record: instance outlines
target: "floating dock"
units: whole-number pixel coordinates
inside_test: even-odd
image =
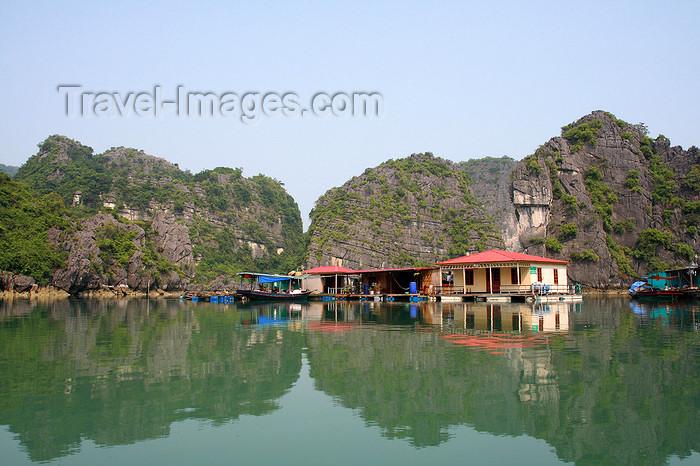
[[[492,302],[513,303],[538,302],[581,301],[584,297],[580,294],[559,293],[555,294],[526,294],[522,293],[502,294],[473,293],[467,294],[439,294],[435,295],[415,294],[339,294],[319,293],[309,295],[309,301],[362,301],[399,302],[419,302],[423,301],[440,302]]]

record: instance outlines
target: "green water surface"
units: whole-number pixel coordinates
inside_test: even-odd
[[[46,302],[19,300],[0,302],[0,463],[56,462],[62,464],[449,464],[656,464],[700,462],[700,303],[635,303],[626,299],[588,298],[582,303],[520,304],[325,302],[302,304],[243,305],[198,303],[162,300],[61,300]]]

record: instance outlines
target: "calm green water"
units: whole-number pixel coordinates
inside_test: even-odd
[[[559,303],[546,306],[428,303],[320,303],[252,306],[166,301],[61,300],[49,303],[0,301],[0,463],[55,462],[63,464],[368,464],[548,464],[566,462],[631,464],[700,463],[700,305],[631,304],[627,299],[592,299],[577,304]]]

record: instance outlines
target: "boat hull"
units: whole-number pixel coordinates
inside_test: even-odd
[[[298,293],[277,293],[253,290],[237,290],[236,294],[241,297],[251,300],[260,301],[279,301],[294,302],[307,301],[308,297],[311,293],[311,291],[306,291]]]
[[[652,290],[654,291],[649,291],[635,292],[637,293],[630,292],[630,296],[633,298],[642,299],[677,299],[686,297],[686,295],[681,291]]]

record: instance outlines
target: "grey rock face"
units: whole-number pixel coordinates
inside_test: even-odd
[[[70,232],[62,232],[55,230],[49,232],[50,239],[69,253],[67,267],[54,272],[52,284],[72,294],[98,289],[107,286],[127,286],[131,289],[143,289],[159,287],[163,289],[183,288],[188,280],[182,277],[175,271],[159,272],[155,264],[144,265],[144,253],[146,246],[146,232],[139,225],[120,223],[112,215],[99,214],[94,217],[81,221],[78,231]],[[164,255],[175,265],[192,268],[192,259],[191,244],[186,234],[182,235],[181,226],[164,219],[159,219],[156,242]],[[101,239],[105,247],[117,247],[104,240],[107,236],[114,242],[121,241],[122,248],[125,241],[129,241],[134,245],[126,263],[111,257],[106,263],[99,247]]]
[[[683,220],[682,208],[670,206],[663,207],[654,202],[652,194],[655,182],[652,167],[653,161],[642,153],[641,144],[646,135],[643,126],[626,124],[607,112],[596,111],[577,121],[574,125],[601,122],[592,141],[577,147],[574,140],[567,140],[564,136],[552,138],[533,154],[519,162],[512,184],[512,201],[516,211],[517,232],[502,231],[506,244],[516,244],[516,250],[568,260],[587,250],[600,258],[596,261],[573,259],[569,269],[570,280],[592,286],[621,286],[636,276],[649,272],[648,265],[635,259],[629,252],[635,248],[640,231],[653,228],[672,233],[675,242],[688,244],[697,252],[699,247],[697,234],[689,233]],[[695,148],[686,151],[679,147],[671,147],[667,139],[661,137],[651,141],[651,150],[660,157],[660,162],[673,171],[675,181],[678,186],[691,169],[700,162]],[[600,173],[599,186],[609,191],[601,202],[598,193],[586,186],[586,173]],[[659,248],[658,254],[668,264],[683,265],[683,259],[667,249]],[[561,236],[561,227],[566,224],[575,224],[578,231],[577,236]],[[622,248],[622,260],[632,268],[623,273],[614,254],[616,248]],[[562,244],[561,253],[547,248],[542,242],[555,239]],[[631,173],[637,172],[640,186],[633,190],[627,180]],[[697,196],[682,190],[676,194],[690,201],[697,200]],[[609,213],[598,211],[607,209],[605,200],[609,200]],[[538,174],[534,163],[542,169]],[[560,192],[554,196],[557,185]]]
[[[36,288],[35,280],[31,277],[20,275],[15,275],[8,272],[0,271],[0,291],[6,291],[23,292],[30,291]]]
[[[187,274],[194,272],[194,259],[192,246],[187,227],[162,213],[158,213],[153,217],[152,228],[156,235],[154,239],[158,251],[167,259],[173,263],[182,267]]]
[[[358,269],[404,267],[420,264],[429,265],[453,255],[461,255],[484,248],[504,247],[493,220],[472,196],[465,173],[457,164],[426,154],[414,154],[404,159],[387,162],[352,179],[341,187],[331,190],[319,199],[312,215],[312,224],[309,231],[310,241],[308,263],[309,267],[332,264]]]
[[[480,159],[473,159],[460,163],[461,167],[465,170],[470,179],[470,189],[472,194],[490,217],[503,237],[505,249],[515,250],[521,247],[518,241],[518,229],[515,205],[512,201],[512,176],[517,165],[517,161],[509,157],[494,158],[488,157]]]
[[[48,234],[56,236],[55,244],[60,244],[69,254],[66,268],[55,271],[52,280],[53,285],[71,294],[76,294],[84,290],[99,289],[100,284],[108,282],[106,275],[102,273],[96,273],[97,269],[101,270],[103,265],[99,255],[99,248],[95,245],[94,231],[87,230],[77,231],[70,237],[65,233],[54,230]],[[97,267],[92,267],[93,261]]]

